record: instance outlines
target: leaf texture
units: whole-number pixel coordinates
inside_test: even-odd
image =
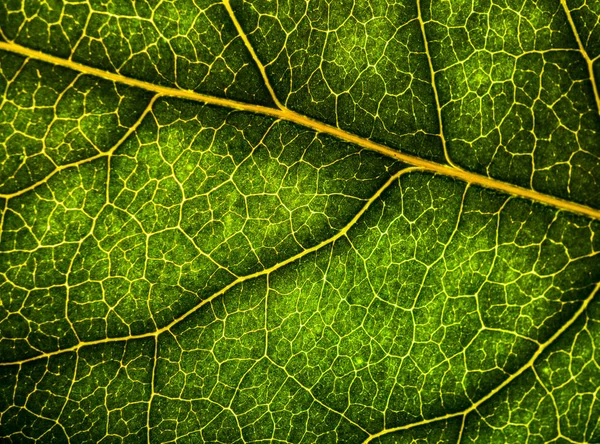
[[[600,301],[600,103],[597,81],[600,52],[600,7],[592,1],[516,1],[430,2],[286,0],[177,1],[141,0],[37,1],[11,0],[0,4],[0,436],[6,442],[106,443],[221,442],[533,443],[600,442]]]

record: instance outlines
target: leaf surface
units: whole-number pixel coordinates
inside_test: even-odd
[[[0,437],[9,442],[422,442],[600,442],[599,284],[600,280],[600,103],[596,78],[600,50],[598,8],[593,2],[503,2],[271,1],[129,1],[49,2],[16,0],[0,3],[0,301]]]

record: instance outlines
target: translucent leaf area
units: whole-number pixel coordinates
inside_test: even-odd
[[[600,73],[600,2],[593,0],[500,1],[364,0],[8,0],[0,1],[0,440],[9,443],[421,443],[600,443]]]

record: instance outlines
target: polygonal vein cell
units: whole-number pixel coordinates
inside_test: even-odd
[[[150,94],[138,89],[79,74],[73,71],[30,60],[8,53],[1,53],[0,58],[0,90],[4,93],[0,109],[0,193],[5,194],[17,192],[42,180],[58,168],[70,164],[80,162],[111,149],[139,117],[150,99]]]

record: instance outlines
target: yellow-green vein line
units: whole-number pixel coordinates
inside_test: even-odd
[[[600,283],[598,283],[588,297],[582,303],[579,308],[570,319],[561,326],[547,341],[540,345],[529,361],[483,397],[464,410],[408,424],[401,426],[385,429],[370,436],[364,443],[368,443],[382,436],[392,433],[409,429],[420,426],[429,424],[448,419],[464,416],[477,409],[483,404],[507,386],[527,370],[532,367],[541,354],[550,346],[569,328],[573,325],[576,321],[586,310],[600,288]]]
[[[164,96],[176,97],[248,112],[256,113],[295,123],[322,133],[328,134],[419,168],[431,172],[451,177],[470,183],[543,203],[564,210],[584,215],[596,219],[600,219],[600,210],[565,200],[530,189],[524,188],[475,173],[445,165],[411,155],[399,152],[391,148],[361,137],[343,130],[312,119],[289,109],[280,109],[240,102],[228,99],[203,94],[192,91],[162,86],[112,73],[75,62],[63,59],[12,43],[0,42],[0,49],[68,68],[105,79],[154,92]]]

